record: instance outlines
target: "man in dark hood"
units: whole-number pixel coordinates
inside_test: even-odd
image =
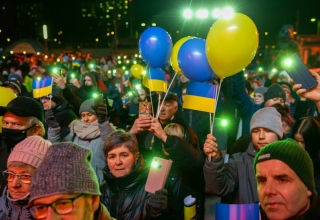
[[[92,98],[93,93],[97,92],[98,90],[97,80],[96,79],[93,74],[89,73],[84,73],[81,78],[81,82],[80,80],[81,87],[79,89],[79,97],[84,101],[88,99]]]

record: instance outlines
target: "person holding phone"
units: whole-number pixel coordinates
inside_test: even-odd
[[[266,107],[257,111],[252,117],[250,124],[251,141],[246,151],[231,155],[227,163],[225,163],[216,143],[216,138],[210,134],[208,134],[207,139],[204,145],[204,151],[207,156],[203,169],[205,179],[205,183],[208,191],[214,195],[222,197],[220,202],[230,204],[238,204],[255,203],[259,201],[257,191],[257,187],[253,167],[253,162],[257,152],[264,148],[268,144],[280,140],[283,136],[281,117],[280,113],[273,107]]]
[[[106,206],[110,213],[111,217],[118,219],[127,220],[136,219],[134,220],[155,219],[170,219],[167,215],[167,195],[168,193],[166,189],[160,189],[153,194],[145,191],[145,185],[147,180],[150,167],[145,165],[142,155],[140,154],[137,140],[132,133],[121,130],[117,130],[110,134],[106,140],[103,149],[107,164],[105,171],[105,178],[106,184],[101,187],[101,202]]]
[[[98,177],[100,183],[104,182],[103,181],[103,170],[106,164],[105,158],[102,150],[103,144],[109,134],[115,130],[115,128],[108,120],[108,115],[107,106],[102,98],[95,102],[93,99],[88,99],[81,104],[79,112],[81,118],[73,120],[69,126],[70,128],[70,133],[66,137],[62,139],[60,134],[61,128],[60,126],[52,127],[51,128],[49,124],[48,133],[48,139],[53,143],[61,142],[70,141],[84,147],[91,149],[93,153],[93,157],[91,163]],[[55,117],[51,117],[50,120],[55,121]]]

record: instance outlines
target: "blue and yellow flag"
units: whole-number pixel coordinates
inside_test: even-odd
[[[149,87],[150,91],[162,92],[166,92],[167,90],[167,85],[165,73],[162,69],[158,68],[149,68],[148,77]]]
[[[51,76],[50,78],[46,78],[41,80],[33,80],[32,84],[33,88],[33,97],[36,98],[40,98],[44,96],[48,95],[52,93],[52,86],[53,80]]]
[[[215,109],[217,86],[215,85],[197,82],[189,82],[186,91],[186,95],[185,93],[183,104],[183,108],[200,111],[214,113]]]

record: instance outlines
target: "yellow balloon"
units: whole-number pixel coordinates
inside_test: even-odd
[[[148,74],[147,74],[143,76],[142,84],[147,88],[149,88],[149,83]]]
[[[172,49],[171,57],[170,58],[170,62],[172,67],[176,73],[181,74],[182,74],[181,70],[178,64],[178,53],[180,49],[180,48],[183,44],[184,43],[188,40],[195,37],[188,36],[183,38],[182,38],[175,43]]]
[[[141,79],[141,76],[144,69],[143,68],[140,64],[136,64],[132,65],[130,69],[132,76],[138,79]]]
[[[3,87],[0,86],[0,106],[7,106],[7,105],[10,101],[16,97],[16,94],[11,90],[7,88]],[[0,118],[0,134],[2,131],[2,115]]]
[[[207,36],[206,43],[206,52],[208,61],[215,74],[222,78],[233,75],[245,68],[251,62],[254,57],[258,47],[258,42],[259,42],[257,29],[253,21],[246,15],[236,12],[232,18],[228,18],[220,17],[212,26]]]

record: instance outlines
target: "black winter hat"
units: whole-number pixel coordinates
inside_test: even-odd
[[[10,101],[6,107],[4,107],[0,106],[0,116],[2,116],[8,111],[12,113],[17,116],[24,117],[35,117],[42,122],[44,121],[44,110],[42,105],[34,99],[29,97],[21,96],[19,96]]]
[[[269,87],[268,88],[266,93],[264,93],[264,102],[268,101],[269,99],[276,98],[276,97],[281,98],[285,101],[286,101],[286,94],[282,87],[277,83],[274,84]]]

